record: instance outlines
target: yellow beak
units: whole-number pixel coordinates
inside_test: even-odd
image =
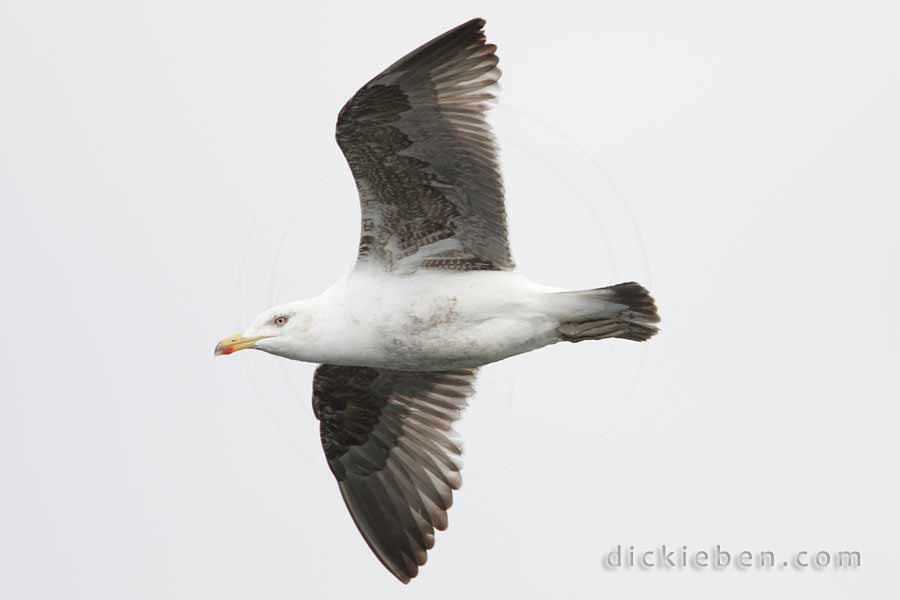
[[[219,341],[214,350],[214,355],[227,355],[240,350],[254,347],[255,342],[268,336],[261,336],[250,338],[241,337],[241,334],[234,334]]]

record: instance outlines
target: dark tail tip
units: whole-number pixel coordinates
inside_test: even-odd
[[[655,301],[646,288],[635,282],[626,282],[602,289],[610,294],[609,301],[626,306],[626,310],[622,316],[622,320],[634,320],[641,323],[660,323],[660,318]]]
[[[594,301],[600,300],[597,317],[563,322],[557,330],[562,340],[573,342],[611,338],[618,338],[636,341],[645,341],[654,336],[659,330],[656,324],[661,322],[654,299],[644,287],[635,282],[626,282],[611,286],[574,293],[589,298]]]
[[[620,326],[610,337],[613,337],[635,341],[645,341],[657,334],[659,330],[656,324],[660,323],[660,317],[654,299],[645,287],[635,282],[625,282],[602,289],[606,296],[604,300],[626,307],[612,320]]]

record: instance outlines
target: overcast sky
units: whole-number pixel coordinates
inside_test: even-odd
[[[0,427],[0,596],[8,598],[349,598],[473,598],[489,591],[518,597],[603,598],[689,593],[694,598],[883,597],[898,590],[898,444],[900,260],[900,83],[898,10],[895,3],[713,2],[551,2],[533,8],[490,2],[406,3],[182,2],[3,2],[0,6],[0,250],[3,266]],[[487,367],[461,428],[466,441],[465,483],[420,577],[404,590],[376,561],[352,524],[323,458],[310,402],[311,366],[251,351],[213,359],[213,345],[273,304],[317,294],[353,265],[359,230],[354,183],[332,136],[337,111],[359,86],[407,51],[473,16],[486,17],[488,38],[499,46],[503,93],[492,118],[501,144],[514,253],[521,270],[537,281],[577,289],[637,280],[654,292],[662,317],[662,334],[645,344],[617,341],[560,345]],[[799,551],[860,551],[861,569],[602,569],[606,554],[618,544],[650,551],[660,546],[773,552],[786,560]]]

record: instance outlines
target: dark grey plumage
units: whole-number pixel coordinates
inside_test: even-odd
[[[388,570],[405,583],[418,574],[418,567],[426,563],[426,551],[434,546],[434,529],[442,530],[447,527],[447,511],[452,503],[452,490],[459,489],[462,447],[452,428],[471,394],[476,371],[413,372],[357,367],[322,365],[316,371],[313,384],[313,410],[320,423],[320,435],[325,454],[347,507],[366,542]]]
[[[473,19],[442,35],[400,59],[361,88],[340,111],[335,135],[356,180],[361,203],[362,223],[358,261],[376,261],[389,271],[410,272],[420,268],[460,270],[504,270],[514,268],[509,246],[506,214],[496,144],[484,114],[493,97],[492,88],[501,77],[494,45],[486,44],[483,19]]]

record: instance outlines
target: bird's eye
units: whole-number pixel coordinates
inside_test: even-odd
[[[274,318],[273,322],[275,325],[280,327],[285,325],[288,321],[288,317],[283,315],[281,315]]]

